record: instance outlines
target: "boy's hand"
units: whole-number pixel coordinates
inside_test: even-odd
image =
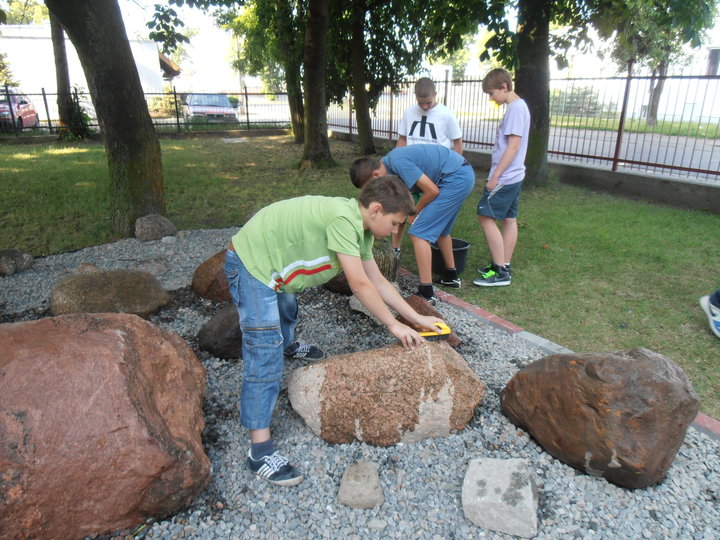
[[[497,187],[498,183],[498,179],[494,179],[492,178],[488,180],[486,184],[486,190],[491,191]]]
[[[425,340],[417,332],[408,326],[398,322],[388,327],[388,330],[397,338],[406,350],[412,350],[417,346],[422,344]]]
[[[440,328],[435,324],[441,323],[445,324],[445,321],[437,317],[433,316],[429,316],[419,315],[416,320],[416,324],[424,331],[435,331],[440,333]]]

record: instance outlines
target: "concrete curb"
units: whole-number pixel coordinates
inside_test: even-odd
[[[519,338],[527,341],[549,354],[570,354],[575,352],[527,331],[520,327],[495,315],[442,290],[436,289],[435,294],[439,300],[451,304],[464,310],[479,318],[485,323],[499,329],[515,335]],[[720,422],[702,413],[698,414],[690,426],[716,440],[720,441]],[[414,274],[401,267],[401,274],[413,275]]]

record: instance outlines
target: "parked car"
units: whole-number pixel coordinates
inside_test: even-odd
[[[5,129],[12,128],[13,119],[17,128],[30,127],[37,127],[39,124],[39,116],[34,106],[27,96],[15,89],[9,89],[7,94],[3,88],[0,92],[0,126]],[[8,102],[8,95],[9,93],[10,102]]]
[[[186,123],[190,122],[213,123],[237,123],[238,119],[234,108],[226,95],[222,94],[190,94],[185,97],[183,108],[183,116]]]

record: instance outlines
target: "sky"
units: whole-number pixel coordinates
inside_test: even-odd
[[[232,55],[232,37],[230,33],[217,28],[211,16],[205,14],[200,10],[186,7],[180,8],[174,7],[180,18],[185,24],[185,28],[197,29],[198,32],[185,47],[188,53],[188,59],[180,63],[181,75],[172,80],[177,92],[195,91],[200,92],[238,92],[241,88],[240,75],[230,67]],[[168,4],[164,1],[128,0],[118,0],[129,38],[148,39],[149,29],[144,25],[152,19],[155,3]]]

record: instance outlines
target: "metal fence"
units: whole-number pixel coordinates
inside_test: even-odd
[[[687,181],[720,184],[720,76],[625,77],[556,79],[551,81],[549,146],[547,155],[551,161],[571,162],[619,171],[633,171],[645,174],[657,174]],[[291,126],[286,94],[246,90],[242,93],[225,93],[235,106],[235,114],[231,122],[192,121],[185,113],[184,95],[176,92],[146,94],[148,108],[158,131],[206,130],[210,125],[222,129],[247,129]],[[496,129],[503,112],[483,94],[480,80],[436,81],[439,99],[455,112],[462,130],[465,149],[490,150],[494,142]],[[384,92],[372,114],[372,126],[375,136],[396,140],[398,124],[404,110],[415,102],[411,83],[407,82],[398,93]],[[327,111],[328,127],[336,131],[356,133],[357,129],[350,97],[341,104],[332,104]],[[54,105],[57,96],[43,92],[26,96],[43,106],[41,127],[15,129],[15,134],[54,130],[58,123]],[[77,98],[89,116],[92,128],[98,126],[89,96],[79,93]]]
[[[720,76],[674,76],[660,77],[628,77],[556,79],[551,81],[548,157],[551,161],[573,162],[619,171],[633,171],[645,174],[659,174],[682,180],[720,184]],[[483,94],[480,80],[436,81],[438,99],[455,112],[463,134],[464,148],[489,151],[494,144],[497,126],[503,112]],[[407,83],[396,96],[389,92],[383,93],[373,114],[372,125],[375,135],[393,140],[397,139],[397,126],[404,110],[415,102],[412,85]],[[328,111],[328,125],[334,130],[356,133],[357,127],[352,111],[352,104],[349,98],[341,105],[332,105]],[[656,110],[652,108],[650,99],[654,96]]]

